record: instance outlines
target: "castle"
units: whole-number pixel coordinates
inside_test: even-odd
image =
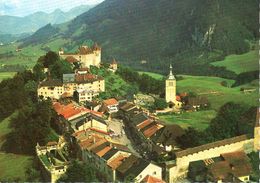
[[[67,61],[71,63],[78,62],[79,62],[82,68],[89,68],[91,65],[99,67],[101,62],[101,47],[98,46],[96,42],[92,47],[84,46],[79,47],[77,52],[75,53],[64,53],[64,50],[61,48],[59,52],[59,56]]]

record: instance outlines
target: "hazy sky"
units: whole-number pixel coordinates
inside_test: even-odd
[[[83,4],[87,4],[91,5],[99,3],[103,1],[104,0],[0,0],[0,15],[24,16],[39,11],[48,12],[48,13],[53,11],[58,8],[64,11],[67,11],[76,6],[82,5]]]

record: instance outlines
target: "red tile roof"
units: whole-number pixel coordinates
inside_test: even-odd
[[[177,101],[181,101],[181,97],[177,95],[176,98]]]
[[[100,80],[103,80],[103,78],[99,76],[88,73],[80,74],[81,73],[76,73],[75,76],[75,81],[79,83],[92,82]]]
[[[252,171],[252,169],[249,158],[247,156],[244,151],[236,151],[238,152],[225,153],[220,155],[224,158],[224,161],[217,162],[210,165],[209,168],[209,172],[213,177],[215,180],[226,179],[231,175],[232,175],[238,178],[241,177],[250,175]]]
[[[54,102],[53,105],[54,110],[60,115],[61,115],[66,119],[68,119],[72,117],[81,113],[83,114],[87,113],[91,113],[96,115],[100,117],[104,116],[103,115],[102,113],[95,111],[93,111],[84,107],[78,106],[76,106],[72,103],[65,105],[61,104],[58,102]]]
[[[113,105],[117,105],[118,103],[118,102],[115,98],[111,98],[111,99],[104,100],[103,103],[107,106]]]
[[[106,146],[105,148],[96,153],[99,157],[101,157],[113,148],[110,146]]]
[[[68,56],[68,58],[67,56],[65,60],[70,63],[74,63],[79,61],[78,60],[72,56]]]
[[[148,175],[140,182],[145,183],[166,183],[164,181],[155,177]]]
[[[108,164],[108,166],[109,166],[114,170],[118,168],[116,167],[119,167],[128,156],[122,155],[120,155],[114,159],[106,164]]]
[[[164,126],[157,124],[156,124],[152,126],[143,132],[145,136],[145,137],[149,138],[150,137],[154,134],[160,129]]]
[[[54,102],[56,103],[53,103],[53,107],[56,112],[60,115],[61,115],[66,119],[68,119],[72,117],[81,113],[83,114],[91,112],[89,109],[82,107],[75,106],[73,103],[71,103],[67,105],[63,105],[58,102]]]
[[[152,123],[153,121],[149,119],[148,119],[143,122],[137,125],[138,130],[139,129],[142,129]]]

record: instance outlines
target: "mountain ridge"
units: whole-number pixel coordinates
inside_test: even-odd
[[[232,0],[228,1],[222,0],[163,0],[159,1],[153,0],[145,0],[141,1],[135,0],[130,1],[110,0],[106,0],[87,12],[80,15],[66,24],[66,29],[62,29],[60,25],[53,25],[58,31],[48,35],[45,40],[62,39],[70,40],[69,43],[65,43],[60,46],[68,50],[72,50],[79,45],[83,44],[88,40],[92,40],[101,44],[103,48],[103,57],[105,61],[115,57],[128,65],[138,68],[144,68],[152,70],[161,70],[166,67],[171,62],[178,73],[193,73],[192,67],[195,66],[197,74],[202,66],[204,70],[210,69],[217,70],[213,66],[209,66],[209,62],[220,60],[227,55],[232,54],[239,54],[247,52],[251,49],[251,43],[256,41],[259,36],[257,24],[254,23],[258,20],[258,4],[257,0],[246,1],[240,0]],[[35,36],[33,40],[29,38],[23,40],[22,46],[42,43]],[[143,67],[140,63],[141,60],[148,60],[148,64]]]
[[[60,24],[70,20],[74,18],[84,12],[87,11],[95,6],[96,5],[82,5],[73,8],[70,10],[66,12],[64,12],[60,9],[56,9],[52,12],[51,13],[47,13],[40,11],[34,13],[23,17],[12,16],[8,15],[1,15],[0,18],[0,24],[1,34],[17,34],[28,33],[32,33],[36,31],[40,28],[44,26],[49,23],[54,24]]]

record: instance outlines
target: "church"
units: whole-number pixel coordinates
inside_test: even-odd
[[[174,103],[175,105],[176,103],[176,80],[173,74],[172,69],[172,65],[170,65],[170,72],[165,82],[165,99],[168,104],[169,102],[169,107],[172,108]]]

